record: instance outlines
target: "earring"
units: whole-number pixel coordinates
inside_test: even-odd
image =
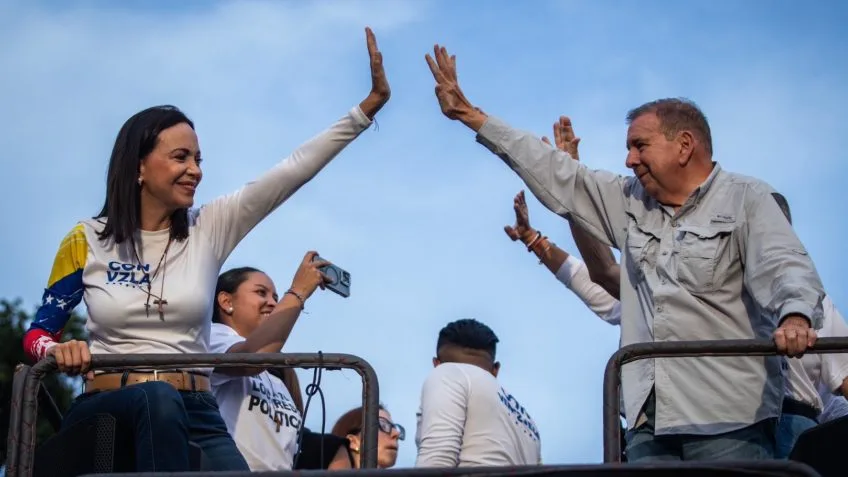
[[[227,311],[228,314],[232,314],[234,310],[234,309],[232,306],[228,308]]]
[[[142,177],[139,176],[137,180],[139,186],[141,186],[143,181]]]

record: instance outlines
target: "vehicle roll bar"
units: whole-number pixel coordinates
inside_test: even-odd
[[[662,342],[637,343],[622,347],[612,355],[607,364],[604,377],[603,392],[604,463],[619,462],[621,457],[620,390],[622,366],[633,361],[652,358],[698,357],[707,356],[765,356],[778,354],[776,344],[771,340],[706,340],[698,341]],[[806,353],[818,354],[825,353],[848,353],[848,336],[837,338],[819,338],[813,348],[808,349]]]
[[[353,369],[362,377],[363,427],[363,445],[361,449],[362,468],[377,468],[377,448],[379,401],[379,387],[377,375],[372,366],[365,360],[355,355],[334,353],[225,353],[221,354],[160,354],[92,355],[91,368],[97,370],[122,369],[148,369],[248,367],[277,368],[281,367],[339,369]],[[29,367],[21,366],[16,370],[10,414],[10,429],[8,439],[7,477],[31,477],[33,469],[40,384],[45,375],[57,371],[56,359],[50,356]]]

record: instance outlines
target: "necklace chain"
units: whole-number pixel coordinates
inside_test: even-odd
[[[166,270],[166,257],[170,247],[172,240],[169,236],[168,242],[160,258],[155,271],[148,281],[146,290],[142,289],[147,296],[145,307],[146,315],[150,317],[151,298],[155,298],[152,303],[156,305],[160,320],[164,322],[164,306],[169,303],[164,297],[164,285]],[[162,279],[160,285],[160,295],[152,294],[152,283],[162,270]],[[138,254],[137,247],[133,243],[133,248],[138,264],[141,265],[141,260]]]

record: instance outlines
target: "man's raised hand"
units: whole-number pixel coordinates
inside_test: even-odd
[[[456,57],[448,55],[446,48],[437,44],[434,48],[434,54],[432,58],[428,53],[424,56],[436,82],[435,91],[441,110],[446,117],[453,120],[459,120],[477,132],[485,122],[486,116],[479,108],[475,108],[464,95],[458,84],[456,68]]]
[[[372,120],[376,114],[388,101],[391,95],[391,90],[384,70],[382,54],[378,48],[376,38],[373,32],[370,28],[366,27],[365,31],[366,35],[367,50],[369,55],[372,84],[371,90],[368,96],[360,105],[360,109]]]
[[[578,145],[581,139],[575,135],[571,121],[567,116],[561,116],[559,120],[553,124],[553,131],[556,148],[566,152],[575,160],[579,160]],[[547,137],[542,137],[542,141],[550,145],[551,143]]]

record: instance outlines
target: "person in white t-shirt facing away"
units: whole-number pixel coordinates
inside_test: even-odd
[[[499,383],[497,377],[500,367],[496,359],[497,336],[488,326],[474,319],[462,319],[448,324],[439,333],[433,370],[423,384],[417,420],[416,443],[418,452],[415,467],[523,466],[541,464],[541,451],[540,436],[537,426],[523,405]]]
[[[211,386],[227,428],[252,471],[291,470],[298,450],[298,438],[303,424],[302,401],[297,377],[292,368],[282,373],[282,379],[268,370],[251,368],[216,368],[211,376]],[[258,269],[247,267],[231,269],[220,275],[217,283],[209,352],[216,353],[261,353],[280,352],[289,336],[306,302],[319,287],[323,288],[328,278],[318,269],[329,262],[314,259],[316,252],[307,252],[289,287],[280,298],[270,277]],[[350,468],[346,447],[337,439],[329,439],[336,443],[335,448],[324,454],[329,461],[319,464],[321,468]]]
[[[406,439],[404,427],[392,421],[392,416],[382,403],[380,404],[378,420],[377,466],[382,469],[394,467],[398,455],[399,441]],[[334,435],[345,439],[351,456],[351,467],[360,469],[361,459],[360,447],[362,444],[363,410],[361,406],[348,411],[341,416],[334,425],[331,432]]]

